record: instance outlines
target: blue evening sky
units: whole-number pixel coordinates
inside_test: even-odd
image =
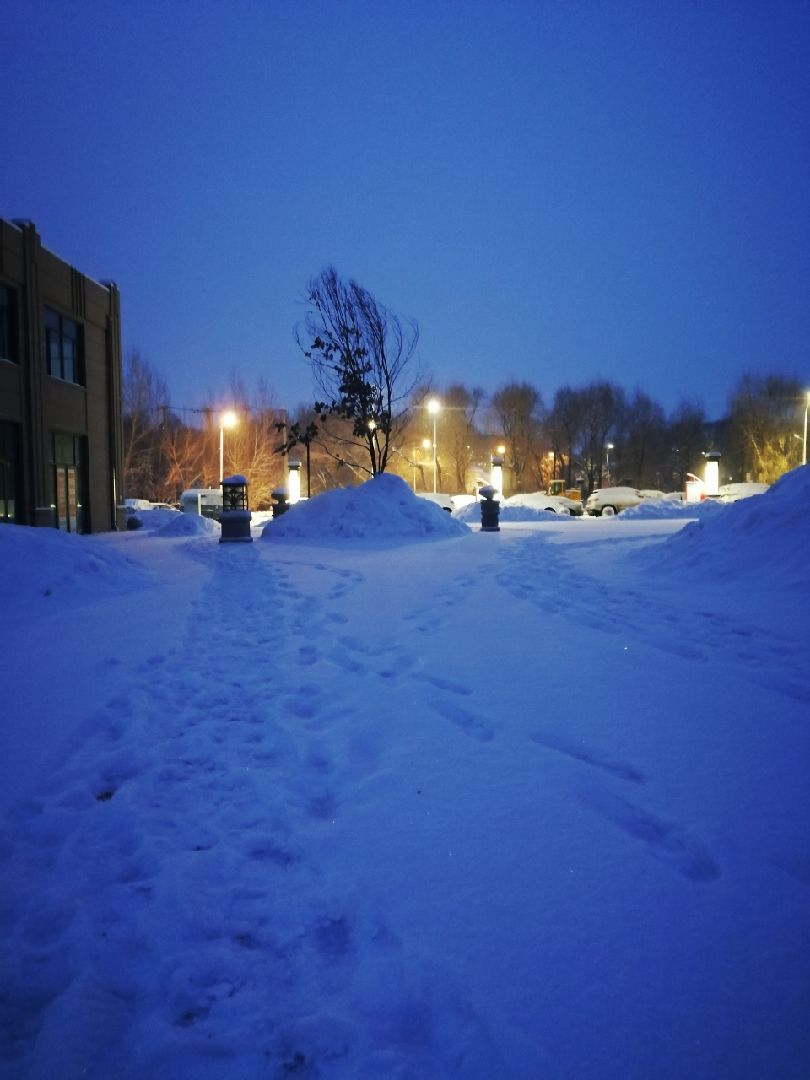
[[[509,379],[532,381],[550,403],[558,386],[604,378],[644,390],[670,411],[685,397],[701,399],[711,417],[723,414],[730,390],[743,370],[790,373],[810,385],[810,6],[801,0],[500,0],[260,0],[13,2],[3,3],[0,216],[34,220],[45,245],[92,277],[117,280],[122,292],[124,347],[139,349],[167,381],[175,407],[221,401],[233,370],[252,387],[264,376],[280,404],[290,408],[313,397],[310,375],[292,337],[307,281],[330,263],[421,325],[420,357],[440,387],[456,380],[492,391]]]

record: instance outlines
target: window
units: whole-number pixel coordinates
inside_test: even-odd
[[[14,334],[14,324],[12,304],[13,300],[13,291],[7,287],[0,285],[0,360],[14,361],[16,358],[13,338]]]
[[[44,316],[46,361],[48,373],[53,377],[83,386],[84,380],[82,367],[81,328],[79,324],[47,308]]]
[[[18,489],[19,462],[18,453],[19,442],[17,425],[7,421],[0,421],[0,523],[13,523],[20,518],[17,493]]]

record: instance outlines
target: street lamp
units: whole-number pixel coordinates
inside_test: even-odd
[[[609,450],[614,449],[614,445],[609,441],[606,445],[606,474],[609,487],[610,485],[610,473],[609,454]]]
[[[810,391],[807,390],[805,400],[804,425],[803,434],[803,464],[807,465],[807,445],[808,423],[808,409],[810,406]]]
[[[423,451],[427,451],[431,449],[432,444],[430,439],[424,438],[421,443],[421,447]],[[420,472],[422,476],[422,480],[424,481],[423,465],[420,463]],[[415,485],[414,490],[417,490]],[[418,449],[417,454],[418,456]]]
[[[437,399],[433,398],[428,401],[427,406],[428,411],[433,417],[433,489],[434,495],[437,491],[437,447],[436,418],[441,409],[441,404]]]
[[[233,411],[229,410],[221,414],[219,432],[220,436],[219,445],[219,463],[220,485],[224,476],[224,432],[225,428],[233,428],[237,423],[237,419],[236,415]]]

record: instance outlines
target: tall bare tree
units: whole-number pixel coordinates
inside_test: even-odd
[[[521,492],[530,474],[529,468],[539,449],[539,440],[543,406],[542,396],[533,386],[525,383],[511,383],[501,387],[492,397],[491,405],[504,438],[507,449],[507,463],[512,472],[516,492]]]
[[[567,484],[570,489],[574,483],[575,452],[581,437],[585,422],[586,401],[584,392],[567,385],[562,387],[556,392],[552,409],[548,421],[548,430],[553,452],[559,468],[567,473]]]
[[[618,440],[622,452],[618,462],[621,470],[618,474],[620,478],[624,475],[636,485],[643,487],[658,487],[661,481],[659,464],[661,459],[661,452],[666,440],[666,420],[662,407],[641,390],[637,388],[625,404]]]
[[[706,415],[702,404],[698,401],[685,399],[680,402],[670,419],[667,430],[668,446],[664,456],[664,468],[667,478],[666,488],[683,489],[686,482],[688,473],[696,474],[702,452],[708,448],[709,440]]]
[[[315,409],[338,448],[334,456],[372,475],[385,471],[392,446],[407,419],[407,403],[418,380],[418,373],[411,370],[419,335],[417,323],[401,318],[355,281],[343,281],[332,266],[310,281],[306,298],[308,310],[303,327],[297,333],[298,343],[311,365],[317,389],[322,396],[315,404]]]
[[[165,382],[137,349],[131,349],[124,357],[122,379],[123,455],[124,488],[126,496],[162,501],[166,468],[162,444],[168,420],[168,390]]]
[[[795,437],[802,432],[798,427],[804,401],[799,380],[783,375],[761,375],[746,373],[740,379],[730,399],[730,417],[732,430],[743,455],[744,467],[756,480],[771,483],[801,461],[801,440]]]
[[[606,462],[605,452],[610,433],[614,430],[622,415],[624,407],[624,390],[612,382],[594,381],[583,390],[583,419],[580,452],[589,492],[603,483],[603,472]]]

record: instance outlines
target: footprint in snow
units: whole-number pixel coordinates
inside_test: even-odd
[[[528,736],[533,742],[547,749],[587,765],[604,771],[621,779],[636,783],[643,784],[646,779],[643,773],[631,764],[610,757],[592,748],[565,741],[550,733],[532,732]]]
[[[481,742],[491,742],[495,735],[495,731],[493,727],[487,720],[451,701],[436,701],[430,703],[432,709],[441,716],[457,726],[463,733]]]
[[[720,875],[720,868],[706,848],[684,827],[660,818],[647,809],[606,792],[592,792],[582,797],[583,803],[629,836],[644,843],[655,857],[672,866],[683,876],[693,882],[703,884],[717,879]]]
[[[465,684],[446,678],[439,676],[435,676],[428,673],[415,673],[412,677],[429,684],[440,690],[461,696],[468,696],[472,694],[472,688]]]

